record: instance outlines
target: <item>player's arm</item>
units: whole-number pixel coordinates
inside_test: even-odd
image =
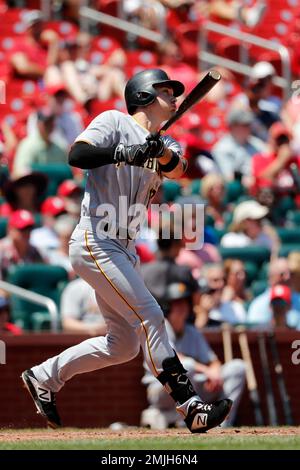
[[[159,158],[159,163],[161,171],[163,175],[170,179],[176,179],[181,177],[185,172],[187,168],[187,160],[171,150],[167,148],[164,153],[162,157]]]
[[[141,144],[127,146],[121,143],[117,145],[105,148],[93,145],[83,141],[77,141],[72,147],[70,151],[68,161],[71,166],[83,169],[91,169],[110,164],[127,163],[125,164],[142,167],[149,158],[161,158],[166,150],[163,143],[159,141],[146,141],[145,143]],[[167,167],[166,171],[171,171]]]
[[[91,169],[100,167],[105,165],[114,163],[114,155],[116,147],[104,148],[98,147],[83,141],[78,141],[73,144],[69,153],[68,161],[71,166],[83,169]]]

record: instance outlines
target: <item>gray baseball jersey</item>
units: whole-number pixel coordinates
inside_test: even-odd
[[[141,204],[147,207],[162,181],[162,176],[156,159],[149,159],[143,167],[130,166],[124,163],[117,165],[107,165],[97,168],[88,171],[86,189],[82,204],[81,216],[85,218],[100,217],[99,208],[101,204],[110,204],[116,209],[116,225],[130,227],[133,217],[128,215],[128,208],[136,204]],[[112,147],[120,143],[131,145],[144,143],[149,132],[135,121],[133,117],[114,110],[105,112],[95,118],[86,129],[77,137],[76,141],[84,141],[90,144],[101,147]],[[182,156],[181,146],[169,136],[164,136],[163,138],[168,148]],[[120,207],[120,195],[125,202],[127,207]],[[131,234],[132,239],[140,229],[138,224],[135,234]]]

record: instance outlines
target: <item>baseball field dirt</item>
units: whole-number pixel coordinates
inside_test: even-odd
[[[175,450],[192,450],[197,449],[201,450],[250,449],[268,450],[283,449],[300,449],[300,427],[280,427],[272,428],[268,427],[252,428],[239,428],[223,429],[219,428],[210,431],[206,434],[196,434],[192,435],[184,429],[171,429],[163,431],[157,431],[138,428],[126,428],[116,431],[108,429],[76,429],[66,428],[59,430],[35,429],[0,429],[0,450],[26,449],[39,450],[71,449],[86,450],[122,450],[131,449],[154,450],[158,449]]]

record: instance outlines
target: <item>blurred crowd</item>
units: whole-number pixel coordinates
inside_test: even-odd
[[[224,392],[238,403],[243,387],[245,372],[242,360],[223,366],[200,334],[203,328],[218,328],[224,323],[256,328],[275,326],[300,330],[300,162],[299,117],[300,101],[296,92],[288,101],[284,101],[282,91],[273,83],[278,71],[278,61],[270,56],[253,61],[250,75],[245,77],[220,67],[223,78],[208,97],[171,128],[170,134],[180,142],[189,161],[188,171],[180,181],[164,181],[153,202],[166,204],[162,224],[169,224],[170,239],[162,237],[159,213],[149,208],[150,227],[144,226],[136,243],[145,283],[164,310],[170,335],[175,346],[193,371],[193,378],[204,393],[218,398]],[[0,278],[54,298],[59,307],[61,330],[94,336],[106,334],[106,326],[91,289],[83,280],[76,278],[68,259],[68,242],[79,216],[85,180],[85,173],[67,166],[67,154],[75,138],[96,115],[108,109],[126,110],[122,92],[128,78],[143,68],[161,67],[173,78],[185,83],[187,93],[193,88],[206,71],[198,68],[196,33],[208,18],[256,34],[268,15],[270,1],[241,2],[237,1],[171,0],[124,1],[94,0],[89,3],[92,7],[162,33],[165,39],[158,44],[103,26],[93,25],[89,32],[79,30],[79,0],[55,1],[50,22],[30,1],[0,1],[0,80],[5,83],[5,102],[0,100]],[[22,331],[48,329],[51,323],[46,312],[36,312],[36,308],[0,291],[0,333],[19,335]],[[185,204],[200,204],[205,207],[205,225],[202,245],[195,250],[188,250],[184,237],[177,239],[171,215]],[[299,35],[300,2],[285,2],[285,11],[294,11],[288,25],[289,35],[278,39],[291,47],[292,71],[295,80],[299,69],[297,52],[293,46]],[[150,379],[146,371],[144,382],[148,387],[148,398],[152,409],[161,406],[166,410],[167,424],[173,420],[162,392]],[[215,52],[221,43],[212,37],[208,47]],[[193,339],[202,348],[192,350]],[[152,413],[150,421],[160,418]]]
[[[67,154],[75,138],[96,114],[112,107],[124,111],[123,91],[127,78],[142,68],[160,66],[173,77],[184,81],[188,92],[204,73],[186,55],[171,27],[174,23],[200,25],[207,18],[228,24],[239,23],[240,28],[251,29],[262,23],[268,11],[267,2],[221,2],[150,0],[146,2],[122,2],[122,14],[126,19],[154,30],[164,31],[166,39],[157,46],[145,40],[133,39],[123,34],[124,41],[104,27],[100,31],[80,32],[78,8],[81,2],[71,1],[56,5],[53,21],[45,20],[41,10],[27,8],[26,2],[1,2],[0,14],[7,24],[7,31],[1,32],[0,50],[8,69],[0,68],[3,79],[7,78],[6,101],[0,108],[1,201],[0,208],[0,270],[2,280],[10,280],[16,267],[35,263],[62,267],[66,272],[66,296],[73,283],[78,283],[68,259],[68,240],[78,219],[85,178],[84,172],[71,170],[67,164]],[[275,67],[271,62],[259,61],[252,68],[250,76],[243,80],[228,70],[220,69],[224,79],[210,94],[205,103],[198,104],[170,132],[181,144],[189,161],[188,173],[179,182],[165,180],[153,203],[166,203],[166,220],[178,205],[203,203],[205,210],[204,244],[196,250],[187,250],[184,239],[165,242],[159,238],[158,215],[149,209],[150,228],[145,226],[136,245],[145,270],[145,281],[159,302],[172,279],[161,282],[161,263],[168,259],[183,269],[182,277],[175,280],[193,285],[191,313],[198,328],[224,323],[256,325],[275,321],[293,328],[300,328],[299,276],[300,264],[300,246],[297,232],[300,221],[299,172],[300,143],[297,136],[299,99],[294,96],[284,103],[281,91],[274,85]],[[80,328],[74,319],[80,316],[90,323],[95,306],[85,305],[87,315],[79,311],[85,302],[78,298],[78,314],[70,311],[70,322],[64,319],[67,302],[62,299],[62,326],[68,330]],[[91,2],[92,7],[114,14],[115,2]],[[31,322],[19,320],[19,326],[34,328]],[[278,317],[278,311],[285,311],[285,321]]]

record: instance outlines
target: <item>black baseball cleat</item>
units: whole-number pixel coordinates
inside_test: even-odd
[[[208,430],[221,424],[225,420],[231,409],[233,402],[229,399],[224,399],[217,401],[210,404],[202,402],[198,400],[193,401],[189,406],[187,416],[184,420],[189,430],[193,433],[204,433]]]
[[[55,394],[45,387],[38,382],[32,370],[28,369],[22,373],[21,377],[24,383],[25,388],[27,389],[34,402],[39,414],[44,417],[47,421],[48,426],[55,429],[61,426],[61,421],[57,411],[56,404]]]

